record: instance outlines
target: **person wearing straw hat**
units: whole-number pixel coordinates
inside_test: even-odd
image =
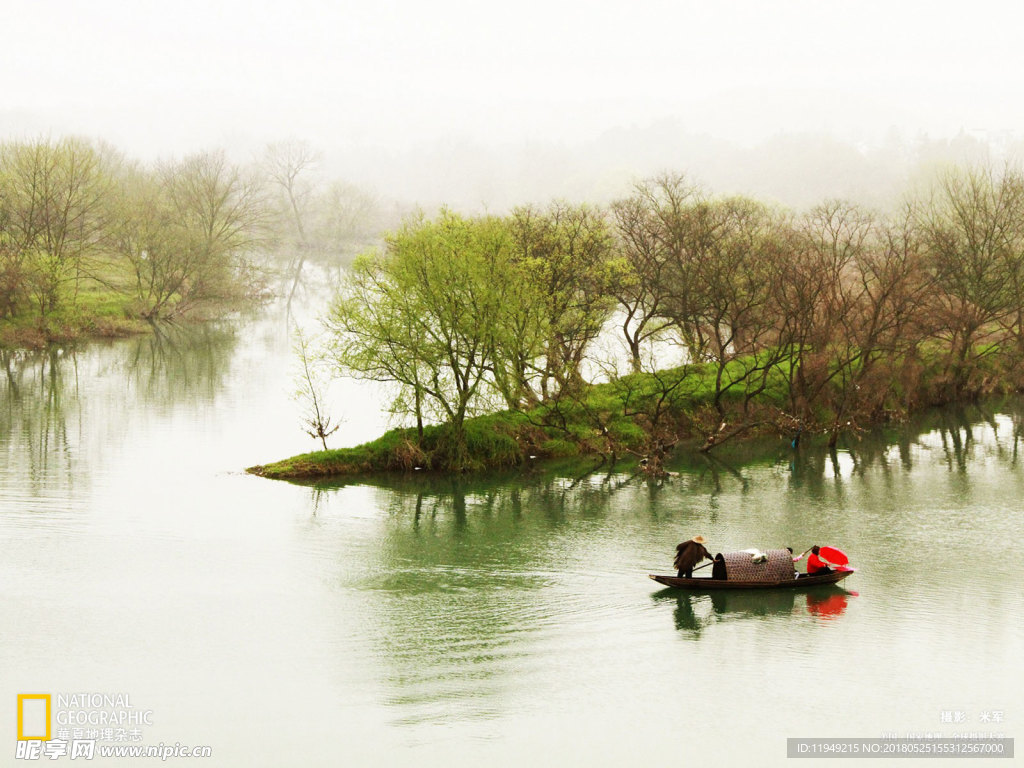
[[[690,578],[695,565],[705,559],[713,560],[713,558],[705,547],[705,539],[699,535],[678,545],[674,563],[679,578]]]

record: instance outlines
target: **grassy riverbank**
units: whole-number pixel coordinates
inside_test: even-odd
[[[660,456],[678,442],[693,441],[700,447],[717,428],[720,416],[713,406],[715,392],[713,367],[693,365],[650,374],[633,374],[610,382],[587,386],[576,397],[566,397],[520,412],[507,411],[468,419],[463,426],[471,471],[521,465],[529,460],[591,456],[613,459],[623,456]],[[355,447],[307,453],[246,469],[250,473],[276,479],[306,478],[394,471],[449,470],[454,438],[448,425],[425,426],[421,437],[414,428],[393,429],[376,440]],[[784,400],[784,380],[777,373],[758,396],[746,405],[742,432],[748,436],[779,431]],[[730,412],[739,414],[744,396],[739,392],[728,392],[720,397]]]
[[[90,286],[81,291],[74,306],[64,307],[58,312],[45,316],[28,313],[0,320],[0,347],[13,348],[40,348],[52,343],[65,343],[85,338],[115,338],[148,332],[151,325],[135,313],[132,301],[126,295],[97,286]]]
[[[95,284],[82,287],[73,305],[64,306],[56,312],[43,316],[31,313],[0,319],[0,348],[40,349],[52,343],[64,344],[81,340],[119,338],[153,332],[153,321],[143,316],[139,302],[126,294]],[[220,317],[247,305],[247,301],[226,301],[208,302],[175,319],[176,322],[201,323]]]
[[[263,287],[250,259],[255,249],[269,238],[271,215],[258,172],[231,164],[223,152],[205,152],[149,167],[133,162],[108,145],[76,138],[0,141],[0,344],[10,347],[35,347],[82,338],[120,336],[146,329],[148,320],[198,319],[207,306],[219,306],[256,297]]]

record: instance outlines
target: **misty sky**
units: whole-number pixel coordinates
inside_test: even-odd
[[[748,0],[732,2],[525,0],[501,3],[464,0],[350,2],[346,0],[176,0],[169,2],[97,0],[4,0],[0,62],[0,137],[77,134],[102,138],[143,159],[216,146],[249,147],[284,137],[300,137],[328,150],[338,146],[407,152],[432,142],[468,140],[486,145],[541,141],[570,146],[616,128],[640,128],[668,119],[686,130],[748,145],[781,132],[823,131],[850,141],[873,141],[895,129],[906,135],[952,136],[959,131],[1019,132],[1024,124],[1024,50],[1018,38],[1024,26],[1024,2],[855,2]]]

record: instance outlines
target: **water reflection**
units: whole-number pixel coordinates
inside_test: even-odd
[[[651,597],[658,603],[675,603],[673,614],[676,629],[681,631],[689,639],[699,639],[707,627],[724,622],[741,621],[762,621],[769,618],[808,615],[821,619],[834,620],[846,611],[850,597],[856,594],[833,585],[803,591],[793,590],[725,590],[696,593],[670,588],[658,591]]]
[[[122,444],[132,422],[148,409],[167,409],[177,406],[194,408],[200,403],[209,403],[222,386],[236,343],[236,332],[230,324],[208,324],[192,327],[154,326],[153,333],[122,340],[75,347],[54,346],[38,351],[0,349],[0,447],[6,456],[6,477],[17,478],[19,483],[5,483],[9,491],[24,496],[79,500],[74,487],[88,482],[112,446]]]
[[[806,599],[808,612],[824,620],[832,620],[842,615],[847,610],[849,597],[856,595],[841,589],[825,593],[807,592]]]
[[[383,689],[380,700],[393,710],[395,724],[409,726],[501,718],[514,710],[523,690],[550,684],[552,674],[544,660],[564,657],[572,648],[604,643],[609,625],[635,615],[639,590],[647,590],[643,563],[662,547],[670,563],[679,495],[707,500],[735,485],[743,489],[753,481],[716,463],[703,474],[682,476],[674,483],[648,483],[627,466],[619,473],[606,470],[588,474],[570,466],[457,478],[420,474],[340,480],[310,486],[310,508],[320,526],[345,526],[363,494],[371,495],[380,530],[357,548],[347,537],[333,555],[350,561],[337,577],[344,590],[372,596],[365,620]],[[805,592],[770,591],[689,596],[671,593],[676,625],[696,639],[711,623],[807,613]],[[358,552],[362,571],[352,561],[353,551]],[[839,613],[835,600],[823,608]]]
[[[1012,468],[1018,466],[1024,431],[1024,403],[1018,398],[1006,398],[968,406],[956,406],[928,411],[896,429],[877,429],[848,442],[839,450],[802,443],[800,448],[786,453],[786,459],[795,485],[821,491],[827,482],[836,488],[854,478],[863,478],[867,473],[879,470],[886,473],[896,470],[911,472],[918,463],[933,464],[938,457],[948,470],[964,474],[993,459]]]
[[[325,494],[355,486],[369,486],[380,489],[379,501],[390,516],[407,518],[416,526],[443,517],[457,528],[465,527],[467,509],[472,508],[476,517],[521,513],[524,505],[543,510],[547,519],[558,520],[576,514],[599,515],[620,492],[634,493],[639,486],[656,487],[641,480],[633,463],[612,466],[579,464],[564,464],[461,476],[449,476],[432,473],[384,474],[358,477],[340,477],[317,481],[295,480],[295,484],[311,486],[311,499],[322,499]]]
[[[588,639],[606,617],[628,602],[609,591],[607,609],[594,611],[593,596],[579,590],[578,583],[593,584],[636,567],[622,564],[623,553],[615,536],[620,511],[642,509],[649,488],[626,472],[586,472],[577,465],[563,471],[541,470],[455,478],[423,474],[374,478],[311,487],[319,525],[343,527],[357,497],[369,491],[381,530],[365,543],[363,572],[346,569],[339,576],[346,589],[372,595],[372,607],[365,619],[375,652],[384,703],[394,709],[394,722],[405,726],[461,720],[489,721],[516,708],[515,700],[530,680],[551,680],[541,669],[549,648]],[[352,541],[340,541],[336,556],[351,558]],[[559,639],[567,624],[574,627],[571,640]]]
[[[152,333],[117,346],[118,353],[107,359],[108,371],[122,371],[126,376],[128,385],[141,395],[142,404],[165,406],[177,405],[194,401],[203,402],[211,400],[220,390],[232,362],[232,355],[238,343],[238,333],[235,324],[227,322],[188,326],[170,324],[154,324]]]
[[[78,442],[77,418],[78,412],[78,360],[76,355],[55,347],[44,351],[0,350],[0,363],[5,373],[0,380],[0,432],[8,467],[18,467],[18,474],[29,483],[28,492],[39,492],[41,477],[49,477],[56,485],[56,490],[70,491],[77,479],[71,469],[73,461],[72,449]]]

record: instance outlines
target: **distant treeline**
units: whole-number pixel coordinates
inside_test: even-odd
[[[474,462],[465,423],[471,415],[500,410],[523,415],[515,420],[602,454],[630,449],[656,460],[683,435],[699,435],[704,450],[753,428],[826,432],[833,445],[841,433],[897,417],[922,406],[1018,389],[1024,379],[1024,176],[1018,170],[951,170],[892,215],[883,216],[843,201],[828,201],[800,214],[743,197],[714,198],[680,175],[665,175],[638,184],[631,195],[605,208],[563,203],[515,209],[510,215],[467,217],[450,212],[413,219],[387,237],[385,249],[358,259],[329,315],[331,360],[346,374],[396,385],[395,411],[414,422],[421,442],[426,421],[446,423],[443,467],[462,468]],[[623,341],[625,366],[595,359],[596,340],[611,330]]]
[[[178,160],[146,165],[130,160],[109,145],[77,139],[41,140],[0,143],[0,322],[39,332],[43,339],[78,329],[98,331],[120,319],[169,319],[197,312],[217,312],[262,292],[265,275],[255,269],[253,254],[287,250],[294,270],[296,250],[344,250],[351,239],[368,242],[367,227],[374,225],[375,200],[340,182],[319,193],[299,175],[315,164],[315,155],[296,143],[270,146],[263,157],[244,168],[229,161],[223,151],[201,152]],[[301,166],[295,167],[296,146],[304,153]]]

